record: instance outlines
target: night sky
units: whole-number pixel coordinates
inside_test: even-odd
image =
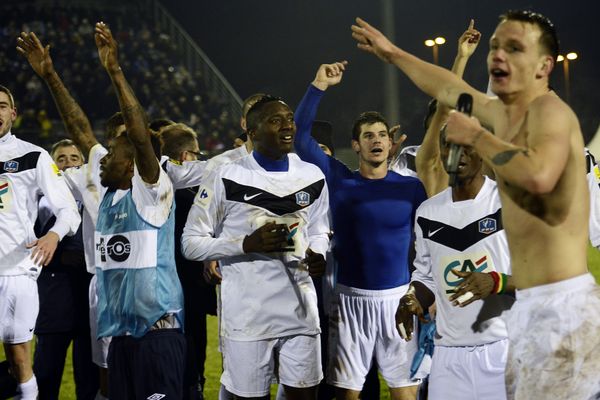
[[[219,69],[242,98],[259,91],[281,96],[293,107],[297,105],[320,64],[340,60],[350,61],[342,84],[329,89],[321,103],[318,118],[331,121],[334,125],[337,146],[348,146],[352,122],[360,112],[368,110],[383,111],[383,63],[373,56],[358,50],[351,36],[350,27],[357,15],[378,27],[382,27],[380,0],[273,0],[169,1],[161,0],[162,4],[175,16]],[[598,7],[587,1],[478,1],[474,0],[432,1],[398,1],[394,3],[396,34],[393,40],[398,46],[428,61],[432,61],[432,50],[423,44],[425,39],[443,35],[448,41],[439,50],[440,65],[450,68],[455,55],[457,39],[466,28],[470,18],[475,18],[475,27],[482,32],[483,39],[467,67],[465,79],[472,85],[484,91],[487,85],[486,57],[489,39],[497,23],[498,15],[509,9],[532,9],[548,16],[555,23],[561,43],[561,53],[576,51],[580,58],[570,63],[571,89],[571,105],[579,117],[586,140],[591,139],[600,122],[600,45],[592,42],[596,37]],[[421,126],[428,98],[400,73],[397,88],[400,98],[399,122],[389,118],[391,123],[401,122],[409,144],[419,144],[424,133]],[[563,66],[558,63],[550,83],[564,99]]]

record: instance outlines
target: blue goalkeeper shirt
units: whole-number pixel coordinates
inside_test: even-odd
[[[325,154],[311,135],[312,124],[315,118],[319,102],[324,92],[310,85],[295,114],[297,129],[295,140],[295,150],[301,159],[318,166],[325,175],[330,193],[330,203],[335,245],[333,252],[338,264],[338,283],[355,288],[378,290],[393,288],[406,284],[410,281],[408,262],[409,248],[412,244],[414,220],[416,209],[427,197],[422,183],[416,178],[403,176],[389,170],[383,179],[369,179],[362,177],[358,171],[352,171],[340,161]]]

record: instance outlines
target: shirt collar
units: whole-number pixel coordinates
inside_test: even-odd
[[[256,151],[253,151],[252,154],[254,158],[261,167],[267,171],[274,172],[284,172],[288,171],[289,167],[289,161],[287,153],[282,159],[278,160],[274,160],[267,157],[263,155]]]

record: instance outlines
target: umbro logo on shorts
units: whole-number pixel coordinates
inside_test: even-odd
[[[159,400],[165,398],[166,396],[165,394],[155,393],[148,397],[147,396],[147,400]]]

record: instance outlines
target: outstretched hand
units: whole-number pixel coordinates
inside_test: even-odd
[[[51,75],[54,71],[53,63],[50,54],[50,45],[43,46],[41,42],[33,32],[27,33],[23,31],[17,39],[17,51],[26,58],[34,71],[43,79]]]
[[[319,68],[317,72],[314,81],[311,83],[320,90],[325,90],[329,87],[339,84],[342,80],[343,74],[348,63],[347,61],[342,61],[329,64],[322,64]]]
[[[362,50],[366,51],[375,55],[387,63],[391,63],[391,57],[398,48],[385,36],[378,30],[360,18],[356,18],[356,24],[351,26],[352,36],[357,42],[357,47]]]
[[[103,22],[97,22],[95,28],[95,41],[102,66],[110,73],[119,70],[120,68],[118,61],[118,46],[116,41],[113,37],[109,27]]]
[[[474,28],[474,20],[471,18],[469,26],[465,32],[461,35],[458,41],[458,55],[462,57],[469,57],[473,54],[477,47],[480,41],[481,37],[481,33]]]

